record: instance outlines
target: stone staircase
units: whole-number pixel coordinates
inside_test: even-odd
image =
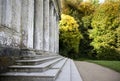
[[[27,57],[21,58],[20,60],[16,60],[14,65],[8,67],[9,69],[9,71],[5,73],[0,74],[0,81],[82,81],[82,80],[79,73],[78,72],[74,63],[73,60],[63,57],[59,55],[34,55],[30,57],[25,56]]]

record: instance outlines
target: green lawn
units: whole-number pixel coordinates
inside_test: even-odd
[[[109,61],[97,60],[88,60],[86,61],[90,62],[101,65],[105,67],[107,67],[114,70],[118,72],[120,72],[120,61]]]

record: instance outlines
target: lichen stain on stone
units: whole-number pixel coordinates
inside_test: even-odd
[[[20,38],[15,36],[9,36],[5,34],[2,33],[2,35],[0,31],[0,33],[0,44],[7,46],[15,47],[19,47],[20,42]]]

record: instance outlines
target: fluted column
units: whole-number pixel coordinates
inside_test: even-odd
[[[33,48],[33,28],[34,20],[33,22],[34,18],[34,0],[22,0],[22,14],[21,12],[22,16],[22,20],[21,24],[22,28],[21,31],[22,29],[22,41],[21,39],[22,43],[22,48]]]
[[[54,52],[55,54],[56,44],[56,10],[54,9],[53,21],[54,31],[53,29],[54,35],[54,39],[53,37],[54,43]]]
[[[21,25],[20,27],[21,12],[21,5],[20,7],[21,3],[21,0],[0,0],[0,31],[1,29],[0,34],[0,43],[3,45],[14,47],[19,47],[20,45],[20,36],[21,38],[20,34],[21,36],[20,29]]]
[[[44,23],[43,34],[44,32],[43,37],[44,37],[43,39],[44,43],[43,41],[43,47],[44,51],[49,51],[49,0],[44,0]]]
[[[52,16],[52,2],[50,2],[50,6],[49,15],[49,22],[50,20],[49,25],[49,51],[52,52],[52,20],[51,22]]]
[[[1,23],[2,15],[2,0],[0,0],[0,25],[1,27]]]
[[[57,33],[56,28],[57,30],[56,25],[57,27],[56,23],[57,25],[56,20],[56,11],[55,13],[55,17],[54,22],[55,30],[54,28],[55,36],[54,38],[55,42],[54,41],[55,45],[54,50],[56,54],[56,51],[57,47],[56,49],[57,43],[56,39],[57,37]]]
[[[11,25],[14,30],[18,32],[20,32],[21,22],[21,0],[12,0],[12,20]]]
[[[58,14],[56,12],[55,17],[55,53],[59,53],[59,33],[58,20]]]
[[[58,55],[59,51],[59,28],[58,23],[59,25],[59,18],[57,14],[56,21],[56,52]]]
[[[34,32],[34,48],[39,50],[43,50],[43,1],[45,0],[35,0],[35,20],[34,18],[35,22],[35,23],[34,27],[35,25],[34,29],[35,27]]]
[[[12,0],[1,0],[2,2],[2,6],[1,4],[2,8],[2,12],[1,10],[2,17],[1,21],[2,25],[7,27],[11,28],[12,14]]]
[[[54,27],[54,7],[53,3],[51,3],[51,7],[50,14],[51,12],[50,19],[51,24],[50,33],[50,52],[54,52],[54,45],[55,47],[54,42],[54,34],[55,36]]]

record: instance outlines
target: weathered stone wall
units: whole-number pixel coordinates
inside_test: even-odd
[[[16,59],[22,55],[23,55],[24,52],[20,52],[23,51],[20,49],[29,49],[26,51],[30,51],[31,52],[26,52],[28,53],[32,52],[30,50],[41,50],[46,52],[57,53],[59,52],[59,31],[58,27],[59,13],[58,15],[59,11],[57,5],[57,0],[0,0],[0,70],[1,70],[5,69],[3,68],[14,62],[14,59]]]

